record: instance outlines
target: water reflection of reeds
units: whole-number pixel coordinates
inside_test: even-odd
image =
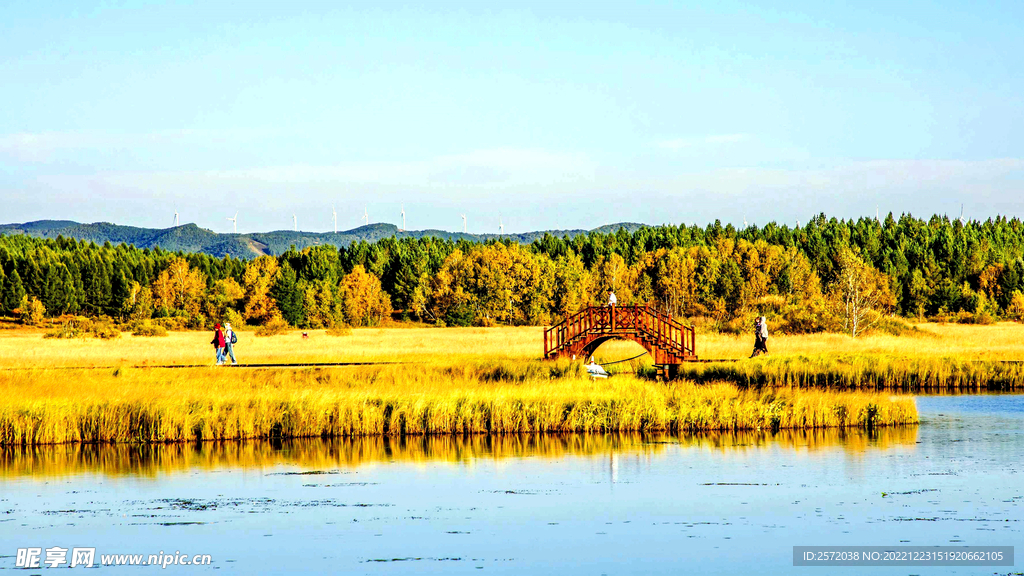
[[[483,459],[497,460],[530,457],[545,459],[613,454],[636,454],[655,455],[672,447],[721,450],[725,452],[762,449],[773,446],[796,450],[813,450],[836,448],[851,452],[915,445],[917,438],[917,426],[874,429],[870,431],[848,429],[784,430],[777,432],[720,432],[680,435],[608,434],[557,434],[379,437],[261,441],[208,442],[194,444],[163,444],[105,445],[83,444],[0,448],[0,477],[49,477],[85,474],[112,476],[132,475],[150,477],[192,470],[231,469],[263,469],[294,465],[304,470],[334,470],[388,462],[420,463],[441,462],[460,463]]]

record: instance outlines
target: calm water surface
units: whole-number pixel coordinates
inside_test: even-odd
[[[793,545],[1017,545],[1017,556],[1024,555],[1021,459],[1024,455],[1024,395],[918,397],[921,426],[876,433],[848,432],[666,436],[588,436],[443,439],[223,443],[188,447],[58,447],[0,452],[0,570],[13,570],[18,547],[95,547],[98,554],[175,552],[213,555],[210,567],[168,566],[173,573],[505,574],[825,574],[829,569],[792,567]],[[1000,574],[1021,572],[1020,558],[1016,568],[839,568],[845,574]],[[133,574],[163,572],[159,567],[103,567],[86,573]]]

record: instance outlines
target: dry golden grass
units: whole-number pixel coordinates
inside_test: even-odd
[[[769,347],[772,356],[834,354],[889,355],[900,357],[960,357],[973,360],[1024,360],[1024,324],[1003,322],[987,326],[925,323],[916,325],[918,333],[901,336],[873,334],[856,338],[834,333],[790,336],[770,336]],[[748,358],[753,348],[753,335],[697,334],[697,353],[702,358]]]
[[[310,339],[302,339],[300,330],[272,337],[257,337],[251,332],[240,332],[236,353],[242,362],[270,363],[283,362],[394,361],[451,363],[468,360],[539,359],[542,354],[542,327],[456,328],[415,328],[353,329],[351,336],[329,336],[323,331],[309,331]],[[855,338],[837,334],[772,336],[768,342],[772,357],[846,355],[975,360],[1024,360],[1024,326],[1016,323],[1001,323],[989,326],[919,324],[919,334],[902,336],[872,335]],[[146,338],[127,335],[108,341],[98,339],[44,340],[41,331],[23,330],[0,330],[0,367],[119,366],[126,365],[213,364],[211,335],[204,332],[173,332],[166,338]],[[697,354],[704,359],[740,359],[749,357],[753,344],[753,337],[698,333]],[[637,343],[616,341],[603,345],[596,356],[607,361],[634,356],[644,351]]]
[[[173,442],[251,438],[330,437],[424,434],[500,434],[517,433],[729,430],[895,425],[917,422],[913,398],[893,399],[883,395],[788,389],[743,390],[728,384],[697,385],[684,381],[664,384],[628,376],[593,382],[579,374],[579,365],[566,362],[508,361],[501,362],[289,370],[204,368],[186,369],[124,368],[113,370],[18,370],[0,374],[0,444],[17,445],[75,442]]]
[[[767,361],[733,363],[717,374],[704,365],[694,366],[691,378],[707,383],[698,386],[687,380],[664,384],[629,375],[650,365],[649,356],[610,367],[621,375],[606,381],[591,382],[581,372],[580,363],[539,361],[542,336],[539,328],[401,329],[356,329],[349,336],[333,337],[316,330],[303,340],[299,331],[261,339],[243,331],[236,351],[241,362],[269,363],[361,361],[408,362],[402,365],[316,369],[154,368],[145,366],[212,364],[212,348],[206,333],[175,333],[165,338],[44,340],[39,332],[5,331],[0,334],[0,445],[78,442],[174,442],[239,438],[437,434],[723,430],[882,426],[917,422],[913,400],[876,395],[789,389],[746,389],[717,381],[807,384],[807,379],[790,378],[808,367],[807,355],[792,350],[825,350],[836,336],[778,338],[772,341],[774,355]],[[606,362],[633,357],[643,350],[633,342],[611,342],[598,350],[598,359]],[[932,335],[901,340],[924,359],[944,365],[942,358],[912,343],[940,340]],[[711,349],[737,350],[742,339],[717,336],[699,339]],[[857,340],[851,346],[895,346],[885,338]],[[818,373],[833,374],[834,365],[826,358]],[[860,377],[849,371],[840,373],[846,379]]]
[[[541,328],[412,328],[354,329],[349,336],[329,336],[322,330],[308,331],[309,339],[303,339],[299,330],[275,336],[257,337],[252,331],[240,332],[235,352],[240,362],[264,363],[363,361],[451,362],[469,359],[517,359],[540,358],[543,351]],[[198,365],[213,364],[212,334],[205,332],[173,332],[167,337],[135,337],[127,334],[109,341],[92,338],[64,340],[44,340],[40,331],[7,330],[0,332],[0,367],[27,367],[50,368],[63,366]]]
[[[739,362],[684,365],[680,375],[700,381],[727,381],[746,386],[802,386],[848,388],[873,388],[919,390],[1008,390],[1024,387],[1024,327],[1016,323],[1001,323],[988,326],[971,326],[947,324],[919,324],[917,333],[903,336],[873,335],[854,339],[844,335],[828,334],[769,338],[770,356],[746,360],[753,345],[752,338],[721,335],[711,335],[697,340],[702,358],[741,358]]]

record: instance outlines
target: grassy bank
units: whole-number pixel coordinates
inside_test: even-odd
[[[753,342],[749,336],[698,333],[696,350],[702,359],[726,359],[738,362],[684,365],[682,377],[699,382],[730,382],[744,387],[753,385],[916,390],[956,389],[961,390],[995,389],[1006,390],[1024,388],[1024,365],[1014,363],[1024,360],[1024,328],[1020,324],[1002,323],[990,326],[920,324],[914,333],[902,336],[870,335],[854,339],[837,334],[787,336],[774,334],[769,341],[770,357],[748,361]],[[503,362],[524,362],[540,358],[543,339],[541,327],[464,328],[411,328],[357,329],[347,336],[330,336],[321,331],[311,331],[307,340],[297,332],[262,338],[242,331],[236,351],[241,362],[268,363],[359,361],[413,362],[436,366],[460,366],[468,364],[488,364],[499,368]],[[49,370],[58,367],[213,364],[212,352],[207,333],[174,333],[164,338],[145,338],[126,335],[110,341],[97,339],[44,340],[41,332],[28,330],[0,330],[0,368]],[[617,341],[605,344],[595,353],[599,362],[611,362],[642,354],[645,350],[633,342]],[[648,356],[609,366],[611,373],[623,374],[642,372],[652,364]]]
[[[625,376],[595,383],[578,375],[578,364],[507,360],[495,362],[294,370],[271,369],[247,370],[217,369],[17,370],[0,374],[0,445],[25,445],[77,442],[184,442],[252,438],[391,436],[430,434],[502,434],[588,432],[742,430],[772,430],[793,428],[872,427],[915,423],[918,419],[913,399],[874,394],[792,389],[745,390],[732,384],[679,381],[666,384]]]
[[[918,391],[1005,391],[1019,389],[1024,385],[1024,363],[972,359],[961,357],[903,357],[875,355],[818,354],[804,355],[773,356],[743,361],[683,365],[679,376],[698,382],[728,382],[745,387],[790,386],[832,389],[864,389]]]

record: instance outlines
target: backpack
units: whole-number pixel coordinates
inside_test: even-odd
[[[236,344],[238,341],[236,333],[232,330],[231,338],[230,341],[232,345]]]

